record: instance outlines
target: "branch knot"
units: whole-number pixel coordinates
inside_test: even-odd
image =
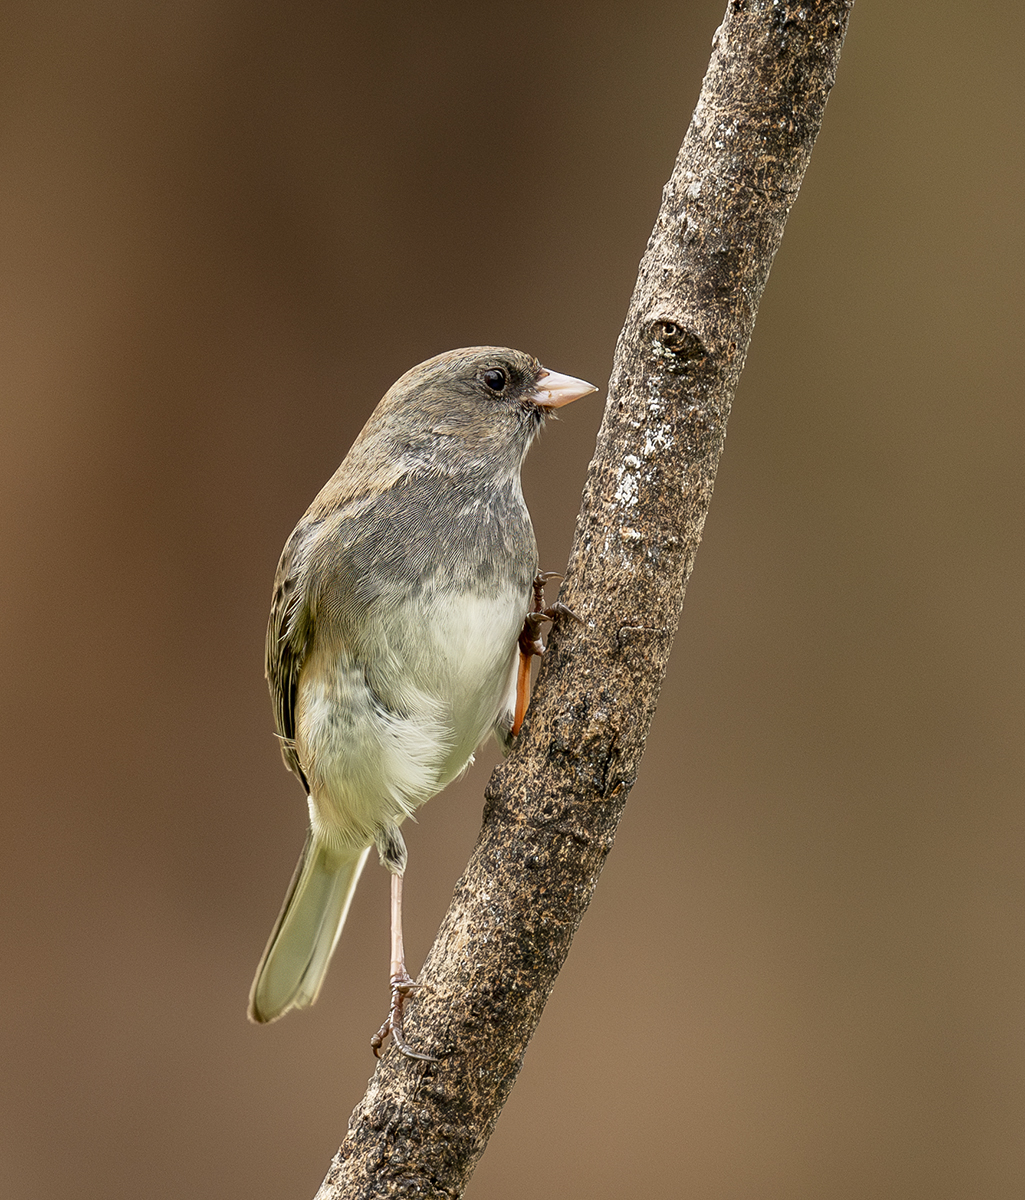
[[[670,317],[657,316],[649,321],[649,331],[652,338],[652,349],[654,357],[666,363],[671,369],[680,370],[685,368],[689,363],[706,357],[708,352],[703,341],[695,331]]]

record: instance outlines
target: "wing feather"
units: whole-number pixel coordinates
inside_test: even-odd
[[[313,624],[304,576],[304,569],[313,530],[309,524],[303,522],[295,530],[286,544],[278,564],[266,637],[265,672],[272,700],[276,730],[285,764],[298,778],[308,793],[309,785],[298,758],[295,745],[295,711],[299,677],[312,640]]]

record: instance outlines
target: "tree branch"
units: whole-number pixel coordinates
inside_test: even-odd
[[[807,165],[834,78],[852,0],[733,0],[714,38],[711,62],[643,260],[615,357],[604,420],[587,482],[562,598],[584,621],[555,628],[518,746],[487,784],[483,829],[426,964],[405,1024],[411,1043],[438,1056],[438,1063],[414,1062],[388,1050],[353,1118],[316,1200],[380,1196],[454,1197],[461,1194],[498,1118],[613,841],[649,730],[711,495],[727,421],[769,269]]]

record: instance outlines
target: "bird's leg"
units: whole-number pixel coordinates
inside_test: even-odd
[[[395,1045],[404,1056],[423,1061],[438,1061],[435,1057],[412,1050],[405,1041],[403,1029],[403,1011],[406,998],[412,990],[418,986],[408,973],[405,966],[402,924],[402,894],[403,874],[395,871],[391,876],[391,1003],[388,1017],[380,1029],[371,1039],[371,1046],[376,1057],[380,1057],[381,1049],[390,1032]]]
[[[529,701],[531,657],[543,655],[546,650],[540,636],[541,626],[560,617],[568,617],[580,623],[580,618],[561,601],[546,607],[544,589],[550,579],[562,577],[559,573],[538,571],[533,582],[533,601],[531,609],[526,616],[519,640],[520,653],[517,678],[516,702],[511,733],[518,736]]]

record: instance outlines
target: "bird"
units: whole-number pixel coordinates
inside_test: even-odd
[[[399,825],[470,766],[477,748],[492,732],[507,751],[522,722],[529,676],[528,654],[543,650],[537,638],[539,623],[569,610],[538,607],[546,576],[539,574],[534,531],[521,489],[520,470],[530,444],[555,409],[598,390],[581,379],[548,370],[533,356],[510,348],[483,346],[446,351],[410,369],[385,393],[335,473],[312,502],[284,546],[276,572],[266,639],[266,673],[283,761],[305,789],[310,820],[305,845],[251,988],[248,1017],[261,1025],[316,1001],[367,857],[373,847],[391,876],[391,1003],[387,1020],[370,1042],[377,1055],[389,1034],[403,1055],[431,1060],[405,1043],[402,1005],[415,984],[406,969],[402,933],[402,883],[408,855]]]

